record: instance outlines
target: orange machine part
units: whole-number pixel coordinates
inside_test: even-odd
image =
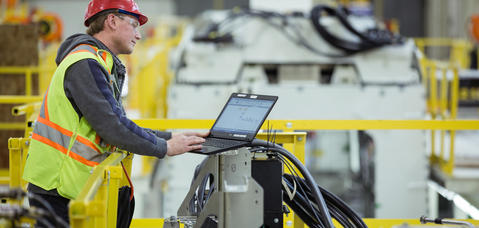
[[[471,36],[475,39],[476,42],[479,42],[479,14],[475,14],[477,15],[472,15],[470,21],[470,32]]]

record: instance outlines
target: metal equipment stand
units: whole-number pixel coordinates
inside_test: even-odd
[[[230,151],[217,155],[209,156],[195,178],[187,194],[178,211],[178,220],[187,227],[192,227],[196,228],[205,227],[225,227],[230,228],[237,227],[241,228],[246,227],[260,227],[263,223],[263,188],[251,177],[251,154],[246,148]],[[212,188],[206,191],[213,191],[205,203],[200,203],[204,197],[198,193],[203,191],[199,189],[209,177]]]

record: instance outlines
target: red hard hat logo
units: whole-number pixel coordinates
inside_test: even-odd
[[[121,9],[130,13],[137,15],[139,19],[140,25],[145,24],[148,20],[148,18],[140,12],[138,6],[134,0],[91,0],[88,5],[87,9],[85,13],[84,22],[85,26],[89,26],[88,25],[87,21],[92,17],[98,13],[105,10],[110,9]]]

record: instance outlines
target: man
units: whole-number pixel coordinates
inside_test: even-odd
[[[173,156],[192,150],[200,149],[207,133],[167,133],[139,127],[126,117],[120,97],[125,77],[125,68],[116,55],[123,54],[131,54],[136,43],[142,37],[137,29],[149,19],[140,12],[134,0],[90,0],[83,23],[88,27],[87,34],[76,34],[66,39],[59,48],[56,60],[58,66],[44,98],[40,114],[35,124],[28,156],[26,162],[23,178],[29,182],[28,191],[42,196],[53,208],[56,214],[68,222],[68,203],[78,195],[95,166],[105,159],[110,152],[118,148],[134,153],[162,158],[166,155]],[[32,206],[43,207],[39,202],[29,200]],[[54,224],[55,220],[48,220]]]

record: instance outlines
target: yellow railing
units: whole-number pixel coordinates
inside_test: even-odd
[[[104,161],[98,165],[90,176],[87,182],[77,198],[71,201],[69,208],[70,223],[72,228],[79,227],[86,227],[90,228],[95,227],[116,227],[118,202],[118,190],[120,187],[120,182],[123,176],[123,171],[120,162],[126,157],[126,153],[113,153]]]
[[[297,130],[432,130],[479,130],[479,120],[267,120],[260,129],[267,130],[268,125],[276,130],[292,131]],[[209,129],[215,121],[213,120],[201,119],[142,119],[133,121],[140,126],[155,129]]]
[[[29,138],[10,138],[8,142],[9,156],[9,175],[8,179],[3,179],[1,184],[9,185],[10,188],[19,188],[26,189],[26,182],[22,178],[23,171],[28,151],[30,140]]]
[[[2,66],[0,69],[0,74],[19,74],[25,76],[25,96],[32,96],[33,92],[33,75],[37,75],[39,79],[39,92],[41,93],[45,92],[52,74],[52,72],[56,69],[52,66]]]
[[[124,184],[125,178],[122,178],[122,171],[118,164],[126,155],[121,153],[114,153],[106,160],[96,167],[92,175],[77,199],[73,201],[70,206],[71,227],[116,227],[116,216],[118,196],[118,188]],[[384,129],[407,130],[413,129],[422,130],[432,129],[437,130],[479,130],[479,120],[270,120],[263,127],[271,126],[275,129],[287,131],[300,130],[367,130]],[[29,139],[10,139],[9,146],[11,155],[10,176],[10,187],[23,186],[21,176]],[[154,119],[150,120],[135,120],[141,126],[156,129],[208,129],[213,124],[213,120],[181,120]],[[276,139],[277,143],[294,143],[288,149],[301,159],[305,159],[300,155],[304,150],[305,133],[294,132],[288,133],[277,133]],[[134,219],[131,227],[147,227],[161,224],[162,219]],[[371,227],[380,227],[376,219],[366,220],[368,224],[377,224]],[[404,220],[389,220],[379,219],[392,225]],[[131,169],[131,156],[127,163],[127,169]],[[296,221],[292,224],[302,224],[302,222]],[[263,134],[258,137],[265,137]]]
[[[461,130],[479,130],[479,120],[268,120],[262,127],[262,129],[267,129],[268,124],[277,130],[289,131],[300,130],[385,130],[450,130],[454,131]],[[135,121],[139,126],[155,129],[209,129],[212,125],[214,120],[197,119],[143,119]]]
[[[469,67],[470,62],[469,53],[471,49],[472,51],[473,45],[469,41],[465,40],[454,39],[446,38],[414,38],[417,47],[422,53],[426,54],[426,49],[433,48],[438,48],[443,47],[449,49],[449,57],[448,61],[450,65],[456,65],[463,69]]]
[[[33,85],[32,75],[41,75],[39,74],[50,70],[38,67],[30,66],[25,67],[0,67],[0,74],[25,74],[25,95],[0,95],[0,104],[23,104],[27,103],[38,102],[42,100],[42,96],[37,96],[33,95],[33,88],[32,83]],[[9,129],[20,130],[24,129],[24,123],[0,123],[0,129],[7,130]]]
[[[25,115],[25,123],[22,124],[23,127],[22,130],[25,130],[24,135],[24,137],[28,138],[33,130],[33,123],[39,112],[41,107],[41,102],[37,102],[35,103],[30,103],[23,105],[18,106],[14,106],[12,109],[12,115],[14,116],[18,116]]]
[[[300,130],[431,130],[432,144],[435,145],[435,130],[441,130],[441,132],[450,131],[450,138],[449,159],[445,159],[445,133],[441,133],[441,147],[442,149],[438,157],[435,146],[432,146],[431,159],[431,164],[437,165],[447,174],[452,175],[454,168],[454,143],[455,131],[460,130],[479,130],[479,120],[456,120],[455,117],[457,112],[457,108],[452,108],[451,114],[449,118],[436,119],[436,117],[432,120],[270,120],[263,125],[261,129],[267,129],[268,124],[277,130],[289,131]],[[209,129],[215,121],[211,120],[150,119],[143,119],[134,121],[141,126],[156,129]],[[451,106],[457,107],[457,103],[451,101]],[[446,111],[442,110],[443,114]]]
[[[37,102],[41,101],[43,97],[40,95],[34,95],[33,81],[32,79],[35,74],[38,78],[38,85],[37,89],[39,94],[43,94],[46,90],[50,82],[51,77],[55,69],[55,64],[54,60],[56,56],[56,50],[59,44],[52,44],[40,53],[39,64],[38,66],[0,66],[0,75],[5,74],[12,74],[26,77],[25,78],[25,94],[21,95],[0,95],[0,104],[23,104]],[[24,129],[24,123],[0,123],[0,130],[6,130],[11,129],[16,130],[20,130]],[[14,87],[19,85],[10,85]]]
[[[455,121],[457,117],[458,105],[459,81],[458,68],[450,65],[442,65],[435,61],[427,60],[421,60],[421,70],[423,83],[428,93],[427,100],[428,113],[433,121],[437,119],[449,121],[451,120]],[[454,163],[455,159],[454,155],[455,129],[440,129],[439,142],[439,148],[437,148],[436,138],[437,138],[435,129],[431,129],[431,148],[430,163],[433,165],[438,165],[442,171],[449,175],[453,175]],[[446,151],[445,144],[447,131],[449,131],[449,149],[448,156],[446,156]],[[448,78],[448,74],[453,77]]]

